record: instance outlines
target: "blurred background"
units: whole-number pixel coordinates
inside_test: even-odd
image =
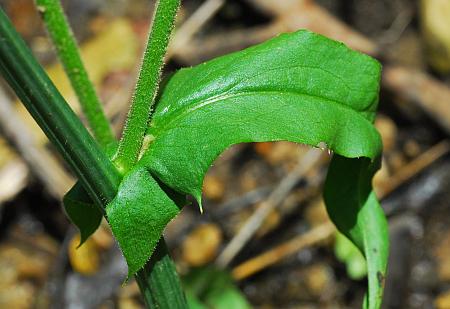
[[[167,58],[166,74],[266,40],[280,33],[306,28],[344,42],[351,47],[376,57],[383,65],[380,107],[376,125],[383,137],[384,147],[383,167],[376,176],[375,186],[389,220],[391,239],[391,254],[385,294],[384,308],[450,308],[450,146],[448,138],[450,129],[450,0],[184,0]],[[200,214],[196,205],[187,207],[166,229],[166,239],[190,297],[202,301],[212,308],[360,308],[366,288],[364,261],[358,251],[330,226],[320,194],[330,155],[327,151],[284,142],[237,145],[226,151],[209,171],[204,183],[204,213]],[[74,182],[74,177],[3,81],[0,94],[0,308],[144,308],[135,281],[122,286],[127,267],[105,223],[79,250],[78,233],[62,212],[61,198]],[[85,64],[118,134],[124,122],[155,2],[144,0],[62,0],[81,49]],[[32,0],[0,0],[1,5],[65,97],[75,110],[79,111],[75,96],[57,60]],[[250,238],[242,237],[248,231]]]

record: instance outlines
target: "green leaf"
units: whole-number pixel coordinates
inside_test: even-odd
[[[146,166],[166,184],[178,191],[191,194],[201,203],[201,189],[204,175],[217,156],[231,145],[244,142],[256,142],[285,140],[317,146],[321,142],[325,142],[329,148],[347,157],[376,157],[381,151],[381,138],[372,124],[378,100],[380,65],[370,57],[351,50],[344,45],[308,31],[301,31],[291,34],[284,34],[264,43],[239,52],[224,56],[192,68],[181,70],[174,75],[165,87],[156,108],[148,132],[151,145],[140,163]]]
[[[368,282],[369,288],[365,306],[369,308],[379,308],[381,304],[389,250],[388,230],[386,218],[372,189],[371,180],[380,164],[379,158],[373,162],[366,158],[350,159],[335,154],[329,168],[324,190],[324,197],[328,212],[331,218],[341,232],[352,240],[366,257],[368,270]]]
[[[63,199],[63,203],[65,212],[70,221],[77,227],[80,233],[80,246],[95,232],[100,225],[103,215],[103,205],[96,205],[86,191],[79,180],[65,195]],[[112,143],[105,147],[106,154],[111,158],[113,156],[117,148],[117,143]]]
[[[103,217],[103,215],[99,208],[94,204],[88,194],[83,187],[80,182],[77,182],[64,197],[63,200],[64,209],[66,214],[70,220],[80,231],[80,246],[86,241],[88,237],[94,233],[99,226]]]
[[[281,35],[263,44],[213,60],[195,67],[181,70],[172,77],[164,88],[147,132],[148,149],[137,165],[146,169],[155,177],[178,192],[192,194],[201,204],[201,189],[204,176],[210,166],[220,153],[233,144],[245,142],[259,142],[285,140],[316,146],[322,142],[338,154],[334,157],[327,183],[326,199],[331,217],[341,231],[360,247],[368,260],[369,282],[368,306],[376,309],[381,299],[382,287],[378,283],[380,278],[384,277],[387,253],[386,222],[371,189],[370,183],[382,148],[380,136],[372,124],[378,100],[380,65],[370,57],[351,50],[342,44],[307,31],[300,31],[295,33]],[[130,208],[142,208],[142,204],[136,196],[128,203]],[[141,262],[147,258],[148,251],[135,252]],[[155,233],[147,241],[155,243],[160,234]],[[343,161],[347,164],[346,169],[338,168]],[[132,225],[127,222],[125,230],[132,230]],[[118,215],[116,220],[112,226],[121,224]],[[132,241],[118,238],[119,242]],[[128,196],[124,191],[122,201]],[[130,251],[138,246],[129,246]],[[355,159],[339,159],[345,157]]]
[[[120,246],[128,265],[128,278],[135,274],[138,270],[142,268],[152,254],[156,245],[160,238],[165,227],[179,212],[179,207],[166,193],[154,178],[150,174],[146,169],[141,168],[137,168],[130,171],[124,178],[120,186],[116,197],[107,205],[106,212],[112,231]]]

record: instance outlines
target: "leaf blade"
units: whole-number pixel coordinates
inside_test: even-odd
[[[165,227],[179,212],[179,208],[175,202],[166,194],[157,182],[146,169],[138,168],[131,171],[125,176],[118,190],[117,196],[107,205],[106,210],[107,217],[113,233],[117,240],[128,265],[128,279],[142,268],[151,256],[160,238]]]
[[[148,133],[153,141],[141,162],[163,181],[171,187],[200,199],[203,176],[216,157],[230,145],[245,142],[287,140],[316,146],[323,141],[333,150],[348,157],[364,156],[374,158],[381,150],[381,139],[372,124],[378,100],[380,69],[379,63],[369,57],[349,49],[342,44],[307,31],[300,31],[292,34],[282,35],[270,41],[243,51],[218,58],[204,64],[177,72],[165,87],[157,106]],[[191,167],[183,170],[182,165]]]

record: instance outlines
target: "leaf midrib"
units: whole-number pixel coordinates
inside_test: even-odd
[[[253,78],[260,76],[269,72],[276,71],[292,69],[316,69],[341,81],[342,85],[346,87],[351,93],[356,90],[350,86],[347,80],[346,80],[341,76],[320,66],[306,65],[290,65],[288,66],[280,66],[264,70],[264,71],[259,73],[255,75],[247,76],[243,77],[229,85],[224,89],[217,96],[229,94],[231,92],[238,86]],[[184,104],[185,100],[181,99],[179,104],[182,106],[178,110],[182,110],[186,104]],[[196,104],[204,99],[200,99],[202,98],[195,100],[194,104]],[[361,110],[364,111],[371,107],[371,105],[369,105],[364,109]],[[325,100],[329,100],[339,102],[335,100],[327,98],[323,98]],[[177,110],[173,111],[176,115]],[[375,94],[378,91],[374,91]],[[186,101],[189,101],[188,97]],[[285,92],[290,92],[288,91],[282,91]],[[244,92],[249,92],[248,90]],[[321,98],[320,96],[315,96]]]
[[[222,93],[218,95],[212,97],[206,100],[202,101],[195,102],[193,107],[185,107],[183,108],[173,116],[172,116],[170,120],[164,123],[158,127],[150,127],[154,130],[152,134],[157,139],[160,132],[176,127],[177,126],[170,126],[174,123],[177,124],[179,119],[189,115],[189,113],[202,108],[210,105],[216,102],[224,101],[230,99],[237,97],[244,96],[249,96],[261,94],[274,94],[279,95],[288,94],[296,96],[301,96],[313,98],[321,100],[326,102],[327,105],[329,103],[338,108],[344,109],[350,113],[355,115],[370,123],[371,122],[360,114],[369,112],[357,111],[349,106],[338,101],[316,95],[306,93],[290,91],[283,91],[263,90],[260,91],[250,91],[238,92],[230,94],[226,93],[227,94]],[[153,119],[156,120],[157,116]]]

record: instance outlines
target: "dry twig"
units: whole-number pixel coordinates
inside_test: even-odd
[[[327,222],[317,226],[305,234],[299,235],[292,239],[238,265],[232,271],[233,277],[237,280],[242,280],[264,269],[301,250],[314,245],[328,238],[334,233],[335,229],[331,223]],[[383,183],[377,188],[379,198],[382,199],[399,187],[404,183],[422,171],[450,151],[450,144],[448,140],[444,140],[427,150],[401,169],[394,175]]]
[[[304,234],[299,235],[288,241],[270,250],[239,265],[232,270],[232,275],[234,279],[241,280],[246,278],[263,269],[280,261],[280,259],[293,254],[305,248],[316,244],[321,241],[328,239],[335,231],[334,225],[330,222],[327,222],[316,227]]]
[[[183,52],[184,48],[189,42],[196,33],[200,30],[203,25],[215,15],[225,2],[225,0],[207,0],[189,17],[175,33],[174,37],[169,47],[166,57],[168,60],[174,53]]]
[[[226,267],[229,263],[256,232],[267,217],[271,212],[286,196],[294,187],[303,176],[309,171],[319,162],[321,157],[318,149],[311,149],[305,154],[301,156],[297,165],[280,183],[273,191],[265,202],[263,202],[247,221],[222,252],[215,262],[220,267]]]
[[[383,85],[402,97],[416,104],[428,114],[432,118],[445,130],[447,134],[450,134],[450,88],[429,75],[419,71],[397,66],[386,66],[383,71]]]
[[[27,183],[29,174],[28,169],[25,163],[20,159],[12,160],[0,169],[0,205],[10,200],[24,188],[25,188]]]
[[[380,199],[385,197],[396,189],[401,185],[405,183],[420,172],[446,154],[450,151],[450,144],[448,140],[443,140],[429,149],[407,164],[398,170],[394,175],[378,185],[376,189],[377,194],[380,198]]]
[[[33,174],[41,180],[45,186],[46,190],[54,197],[60,200],[74,182],[73,178],[63,169],[57,159],[47,150],[37,144],[33,139],[31,132],[27,126],[17,114],[17,113],[12,107],[12,103],[0,87],[0,125],[4,134],[15,147],[27,164]]]

